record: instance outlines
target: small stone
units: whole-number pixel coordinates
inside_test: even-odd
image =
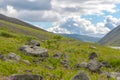
[[[73,77],[71,80],[89,80],[89,78],[84,72],[80,72],[74,76]]]
[[[14,53],[11,52],[5,57],[10,60],[16,60],[18,61],[22,58]]]
[[[26,45],[38,46],[40,46],[40,45],[39,41],[35,40],[32,40],[28,42],[27,41]]]
[[[31,63],[27,60],[23,60],[23,62],[29,65],[31,65]]]
[[[90,52],[89,59],[90,60],[98,57],[96,53],[95,52],[92,52],[91,54]]]

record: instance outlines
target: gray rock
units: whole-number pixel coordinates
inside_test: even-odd
[[[84,62],[83,61],[80,65],[81,68],[87,68],[88,63]]]
[[[73,77],[71,80],[89,80],[89,78],[84,72],[80,72],[74,76]]]
[[[27,60],[22,60],[23,62],[29,65],[31,65],[31,63]]]
[[[82,63],[75,64],[74,67],[75,69],[82,68],[87,68],[87,63],[86,62],[82,62]]]
[[[69,61],[65,59],[66,60],[61,60],[60,63],[64,65],[65,64],[69,64]]]
[[[4,59],[4,55],[2,54],[0,54],[0,59]]]
[[[16,60],[18,61],[22,58],[14,53],[10,52],[6,57],[6,59],[12,60]]]
[[[91,60],[90,60],[87,66],[88,69],[92,72],[100,72],[101,64],[100,62],[99,62],[95,59]]]
[[[111,66],[108,62],[104,61],[105,62],[101,62],[102,66],[107,68],[111,68]]]
[[[59,59],[61,57],[61,53],[59,52],[56,53],[52,56],[57,59]]]
[[[48,54],[48,50],[47,49],[36,46],[24,45],[25,46],[21,46],[19,49],[20,51],[27,55],[37,56],[44,57],[48,57],[49,55]]]
[[[11,76],[10,75],[10,80],[44,80],[43,77],[42,77],[38,75],[34,75],[22,74],[16,74]]]
[[[35,40],[32,40],[27,43],[25,44],[28,45],[36,46],[40,46],[40,45],[39,41]]]
[[[112,72],[111,71],[110,76],[116,80],[120,80],[120,73],[118,72]]]
[[[92,52],[91,54],[90,52],[89,59],[90,60],[98,57],[96,53],[95,52]]]

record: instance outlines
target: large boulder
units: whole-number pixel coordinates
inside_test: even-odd
[[[83,72],[79,72],[79,73],[74,76],[73,76],[71,80],[89,80],[89,77]]]
[[[10,80],[44,80],[43,77],[42,77],[38,75],[33,75],[21,74],[22,75],[18,74],[16,74],[11,76],[10,75]]]
[[[37,56],[44,57],[48,57],[48,50],[47,49],[36,46],[26,45],[22,46],[19,48],[20,51],[27,55]]]
[[[89,61],[87,65],[87,68],[92,72],[100,72],[101,65],[102,64],[95,59],[93,59]]]

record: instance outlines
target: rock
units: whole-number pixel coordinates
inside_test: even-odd
[[[14,53],[11,52],[5,57],[10,60],[16,60],[18,61],[22,58]]]
[[[87,63],[86,62],[82,62],[80,65],[81,68],[87,68]]]
[[[61,60],[60,62],[64,67],[64,68],[68,69],[69,67],[69,61],[65,59],[66,60]]]
[[[56,52],[53,56],[54,58],[59,59],[61,57],[61,53],[59,51],[57,54]]]
[[[98,49],[94,46],[92,45],[88,48],[94,49]]]
[[[105,62],[101,62],[102,66],[107,68],[111,68],[111,66],[108,62],[104,61]]]
[[[69,64],[69,61],[65,59],[66,60],[61,60],[60,63],[64,65],[65,64]]]
[[[48,54],[48,50],[37,46],[23,45],[25,46],[21,46],[19,49],[20,51],[27,55],[37,56],[42,57],[48,57],[49,55]]]
[[[39,41],[35,40],[32,40],[27,43],[25,44],[28,45],[36,46],[40,46],[40,45]]]
[[[91,60],[88,62],[87,68],[92,72],[100,72],[101,65],[100,62],[99,62],[95,59]]]
[[[31,63],[27,60],[22,60],[23,62],[29,65],[31,65]]]
[[[10,75],[10,80],[44,80],[43,77],[42,77],[38,75],[34,75],[22,74],[16,74],[11,76]]]
[[[94,52],[92,52],[89,56],[89,60],[93,59],[98,57],[96,53]]]
[[[4,55],[2,54],[0,54],[0,59],[4,59]]]
[[[81,62],[83,63],[79,63],[75,65],[74,66],[75,69],[82,68],[87,68],[87,63],[85,62]]]
[[[111,71],[110,76],[116,80],[120,80],[120,73],[118,72],[112,72]]]
[[[89,78],[84,72],[80,72],[74,76],[73,77],[71,80],[89,80]]]

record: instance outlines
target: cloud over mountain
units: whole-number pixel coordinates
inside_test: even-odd
[[[107,16],[104,21],[105,22],[100,22],[96,24],[97,25],[92,24],[90,20],[87,20],[83,18],[81,18],[78,16],[74,17],[69,17],[65,18],[62,20],[58,22],[54,25],[54,27],[49,28],[48,31],[56,33],[60,33],[73,34],[88,35],[94,36],[101,37],[105,34],[107,33],[112,29],[120,24],[120,19],[114,18],[110,16]]]

